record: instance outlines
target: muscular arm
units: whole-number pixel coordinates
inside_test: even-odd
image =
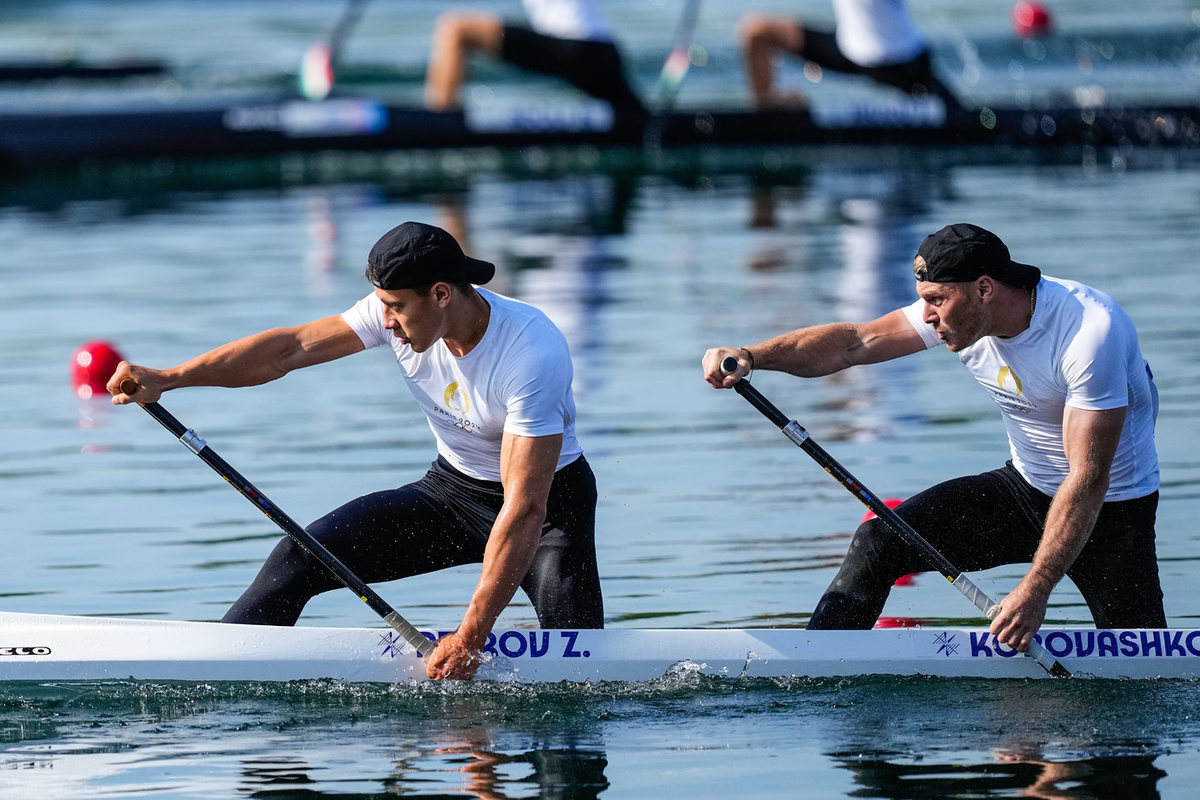
[[[1093,529],[1108,487],[1111,466],[1125,421],[1126,408],[1092,411],[1067,407],[1064,413],[1063,428],[1064,446],[1069,466],[1068,474],[1050,505],[1042,537],[1030,569],[1020,583],[1000,604],[1000,609],[991,626],[991,632],[1002,642],[1023,651],[1027,649],[1044,618],[1050,593],[1083,549]]]
[[[484,555],[481,575],[469,605],[457,630],[441,640],[427,667],[427,676],[437,679],[468,679],[473,676],[481,649],[501,612],[508,605],[531,566],[540,541],[550,490],[562,445],[562,436],[526,437],[505,433],[501,453],[501,478],[504,489],[504,502],[491,531]]]
[[[924,350],[925,346],[918,333],[907,320],[901,310],[896,310],[871,322],[858,324],[834,323],[798,329],[745,348],[752,354],[754,368],[780,371],[802,377],[817,377],[832,374],[854,365],[882,362]],[[705,378],[713,387],[729,388],[750,371],[750,363],[738,349],[724,347],[708,349],[703,360]],[[721,373],[721,362],[730,355],[739,360],[738,370],[728,377]]]
[[[297,326],[273,329],[230,342],[172,368],[159,370],[121,362],[108,384],[114,404],[155,401],[167,390],[188,386],[211,386],[234,387],[256,385],[277,379],[296,369],[333,360],[363,350],[362,342],[341,316],[330,316]],[[130,376],[140,385],[136,398],[120,392],[120,382]]]

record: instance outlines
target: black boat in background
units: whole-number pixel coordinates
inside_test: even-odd
[[[61,80],[82,81],[107,81],[138,77],[157,76],[167,74],[168,68],[164,62],[146,59],[125,59],[95,63],[82,62],[70,59],[56,60],[27,60],[0,60],[0,83],[23,83]]]
[[[141,102],[138,106],[0,110],[0,170],[14,174],[119,163],[285,155],[293,153],[573,147],[648,149],[842,145],[1175,148],[1200,148],[1200,106],[1159,105],[1133,106],[986,107],[948,110],[937,100],[900,98],[825,108],[762,111],[681,109],[646,119],[619,116],[601,102],[474,109],[435,113],[418,107],[389,105],[371,98],[340,97],[314,102],[290,96],[265,96],[206,103]]]

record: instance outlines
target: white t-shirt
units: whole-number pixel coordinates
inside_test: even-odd
[[[558,38],[607,42],[613,40],[610,27],[600,10],[596,0],[523,0],[524,8],[532,29],[537,33]]]
[[[384,327],[384,305],[373,292],[341,315],[368,349],[390,344],[411,392],[426,415],[437,442],[438,453],[463,474],[479,479],[499,482],[501,445],[504,432],[531,437],[563,434],[562,449],[556,470],[573,462],[583,453],[575,437],[575,406],[572,389],[573,367],[565,337],[539,309],[481,288],[479,292],[491,308],[488,327],[478,344],[463,357],[454,356],[441,339],[423,353],[416,353]]]
[[[1077,282],[1043,276],[1037,287],[1037,305],[1028,329],[1012,338],[984,337],[957,354],[1001,409],[1009,440],[1014,466],[1031,485],[1052,497],[1067,475],[1069,467],[1063,445],[1062,423],[1065,406],[1092,411],[1127,407],[1127,415],[1111,469],[1106,501],[1128,500],[1148,495],[1159,488],[1158,461],[1153,437],[1159,399],[1148,364],[1142,356],[1133,321],[1110,296]],[[942,344],[933,328],[922,321],[924,302],[919,300],[903,310],[930,349]]]
[[[835,37],[839,48],[846,57],[862,67],[876,67],[911,61],[927,49],[926,41],[905,8],[904,0],[833,0],[835,19]]]

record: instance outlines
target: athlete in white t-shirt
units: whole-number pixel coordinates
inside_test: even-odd
[[[990,630],[1001,642],[1025,651],[1043,621],[1051,590],[1065,574],[1078,586],[1098,627],[1153,628],[1166,626],[1156,557],[1154,524],[1160,476],[1153,438],[1158,396],[1132,321],[1112,298],[1083,284],[1042,276],[1038,268],[1014,262],[1002,240],[978,226],[956,223],[924,239],[913,264],[920,301],[864,324],[832,324],[800,329],[747,348],[713,348],[703,357],[706,380],[717,388],[729,388],[755,367],[810,377],[827,375],[856,364],[879,363],[943,345],[956,354],[1000,407],[1010,441],[1011,461],[999,470],[945,481],[906,500],[896,512],[959,569],[973,571],[1010,563],[1031,563],[1025,577],[1002,601]],[[809,620],[811,628],[869,628],[875,623],[896,578],[929,568],[922,555],[877,518],[860,525],[843,564]],[[730,355],[738,359],[738,369],[727,377],[719,366]]]
[[[466,77],[470,54],[477,51],[529,71],[562,78],[588,95],[611,104],[620,124],[643,125],[646,114],[643,105],[624,75],[621,55],[613,40],[611,29],[596,0],[522,0],[529,26],[506,23],[497,15],[487,12],[450,12],[439,17],[435,30],[425,89],[427,108],[440,111],[457,108],[460,104],[459,90]]]
[[[816,65],[818,78],[820,68],[868,76],[877,82],[897,88],[914,97],[938,96],[950,108],[958,108],[959,104],[953,94],[934,73],[926,40],[908,13],[903,0],[833,0],[835,27],[833,33],[812,28],[799,20],[786,15],[758,13],[747,14],[739,23],[739,42],[754,102],[759,107],[802,104],[801,95],[781,96],[774,84],[775,75],[774,60],[782,52]]]
[[[457,630],[440,639],[426,666],[429,678],[472,678],[497,617],[520,588],[529,596],[543,628],[603,628],[603,607],[594,548],[596,482],[576,439],[571,359],[564,337],[543,313],[533,307],[476,287],[492,278],[495,266],[466,256],[450,234],[428,225],[408,221],[385,234],[369,253],[367,276],[376,289],[344,313],[290,328],[275,329],[232,342],[171,369],[157,370],[121,362],[109,385],[116,404],[155,401],[164,391],[185,386],[249,386],[277,379],[291,371],[380,346],[391,347],[408,388],[424,412],[437,442],[438,457],[424,477],[412,483],[358,497],[308,526],[307,531],[366,583],[387,581],[469,563],[482,563],[480,578]],[[313,596],[340,586],[332,574],[289,537],[280,540],[253,582],[222,618],[229,623],[292,625]],[[136,397],[120,392],[126,377],[137,381]]]

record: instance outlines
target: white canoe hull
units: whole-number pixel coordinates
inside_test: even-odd
[[[897,675],[1003,678],[1038,678],[1048,676],[1034,661],[996,643],[983,628],[901,628],[864,631],[809,631],[798,629],[617,629],[602,630],[499,630],[492,636],[489,661],[481,668],[478,678],[526,682],[651,680],[680,669],[730,677]],[[176,680],[181,681],[280,681],[328,678],[356,682],[399,682],[424,680],[423,660],[390,629],[250,626],[214,623],[82,617],[0,612],[0,681]],[[1200,630],[1101,631],[1082,629],[1043,629],[1043,644],[1072,674],[1104,678],[1200,678]]]

